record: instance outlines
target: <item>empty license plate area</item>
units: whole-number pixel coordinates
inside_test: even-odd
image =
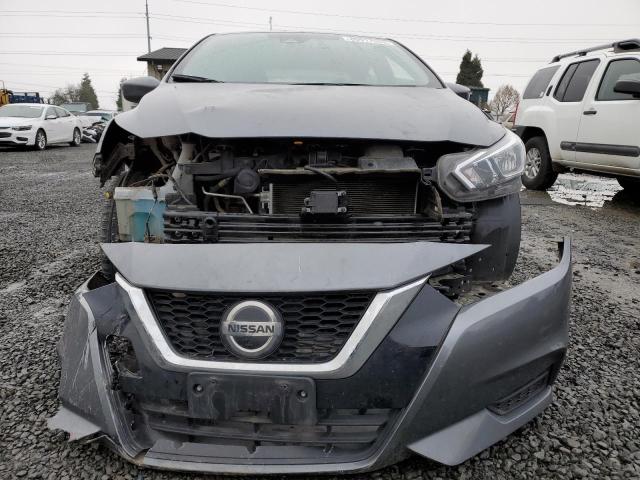
[[[245,418],[261,418],[272,423],[290,425],[316,425],[317,419],[315,382],[311,379],[303,377],[269,377],[249,375],[223,375],[199,373],[191,373],[188,377],[188,401],[189,415],[194,418],[200,418],[220,421]]]

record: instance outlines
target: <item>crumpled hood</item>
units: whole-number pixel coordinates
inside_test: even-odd
[[[504,135],[504,128],[495,122],[489,121],[479,109],[447,88],[346,86],[322,86],[245,84],[163,83],[146,95],[135,109],[117,116],[114,121],[124,129],[142,138],[182,134],[191,132],[208,137],[219,138],[264,137],[309,137],[371,139],[407,141],[447,141],[480,146],[490,146]]]

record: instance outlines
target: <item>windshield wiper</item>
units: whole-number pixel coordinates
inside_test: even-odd
[[[205,77],[197,76],[182,74],[172,74],[171,79],[175,82],[186,82],[209,83],[223,83],[221,81]]]
[[[341,83],[321,82],[300,82],[296,83],[292,83],[289,85],[303,85],[324,86],[373,86],[372,84],[360,83]]]

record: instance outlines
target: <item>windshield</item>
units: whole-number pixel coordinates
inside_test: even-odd
[[[214,80],[219,82],[242,83],[327,84],[340,85],[405,86],[424,86],[439,88],[444,87],[433,72],[402,46],[390,40],[366,37],[342,35],[290,33],[251,33],[214,35],[204,40],[185,56],[172,73],[177,76],[173,81],[190,81]]]
[[[13,104],[11,105],[7,105],[0,107],[0,117],[8,117],[31,118],[38,118],[42,115],[43,107],[37,106],[21,105]]]
[[[87,111],[88,110],[86,105],[84,104],[80,104],[67,103],[60,105],[60,106],[73,113],[82,113]]]

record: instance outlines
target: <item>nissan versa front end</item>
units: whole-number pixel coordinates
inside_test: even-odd
[[[182,56],[160,82],[151,78],[133,79],[123,85],[124,95],[139,106],[111,120],[94,156],[94,170],[106,189],[101,269],[77,290],[70,305],[59,350],[62,366],[59,394],[62,407],[48,425],[67,431],[73,440],[103,440],[129,461],[156,468],[225,473],[288,473],[368,471],[396,462],[413,452],[445,464],[461,463],[530,421],[552,401],[552,385],[565,356],[571,280],[570,244],[561,241],[557,267],[517,286],[507,285],[518,255],[521,229],[519,196],[525,153],[521,140],[454,93],[420,58],[394,40],[347,35],[300,33],[243,33],[207,36]]]

